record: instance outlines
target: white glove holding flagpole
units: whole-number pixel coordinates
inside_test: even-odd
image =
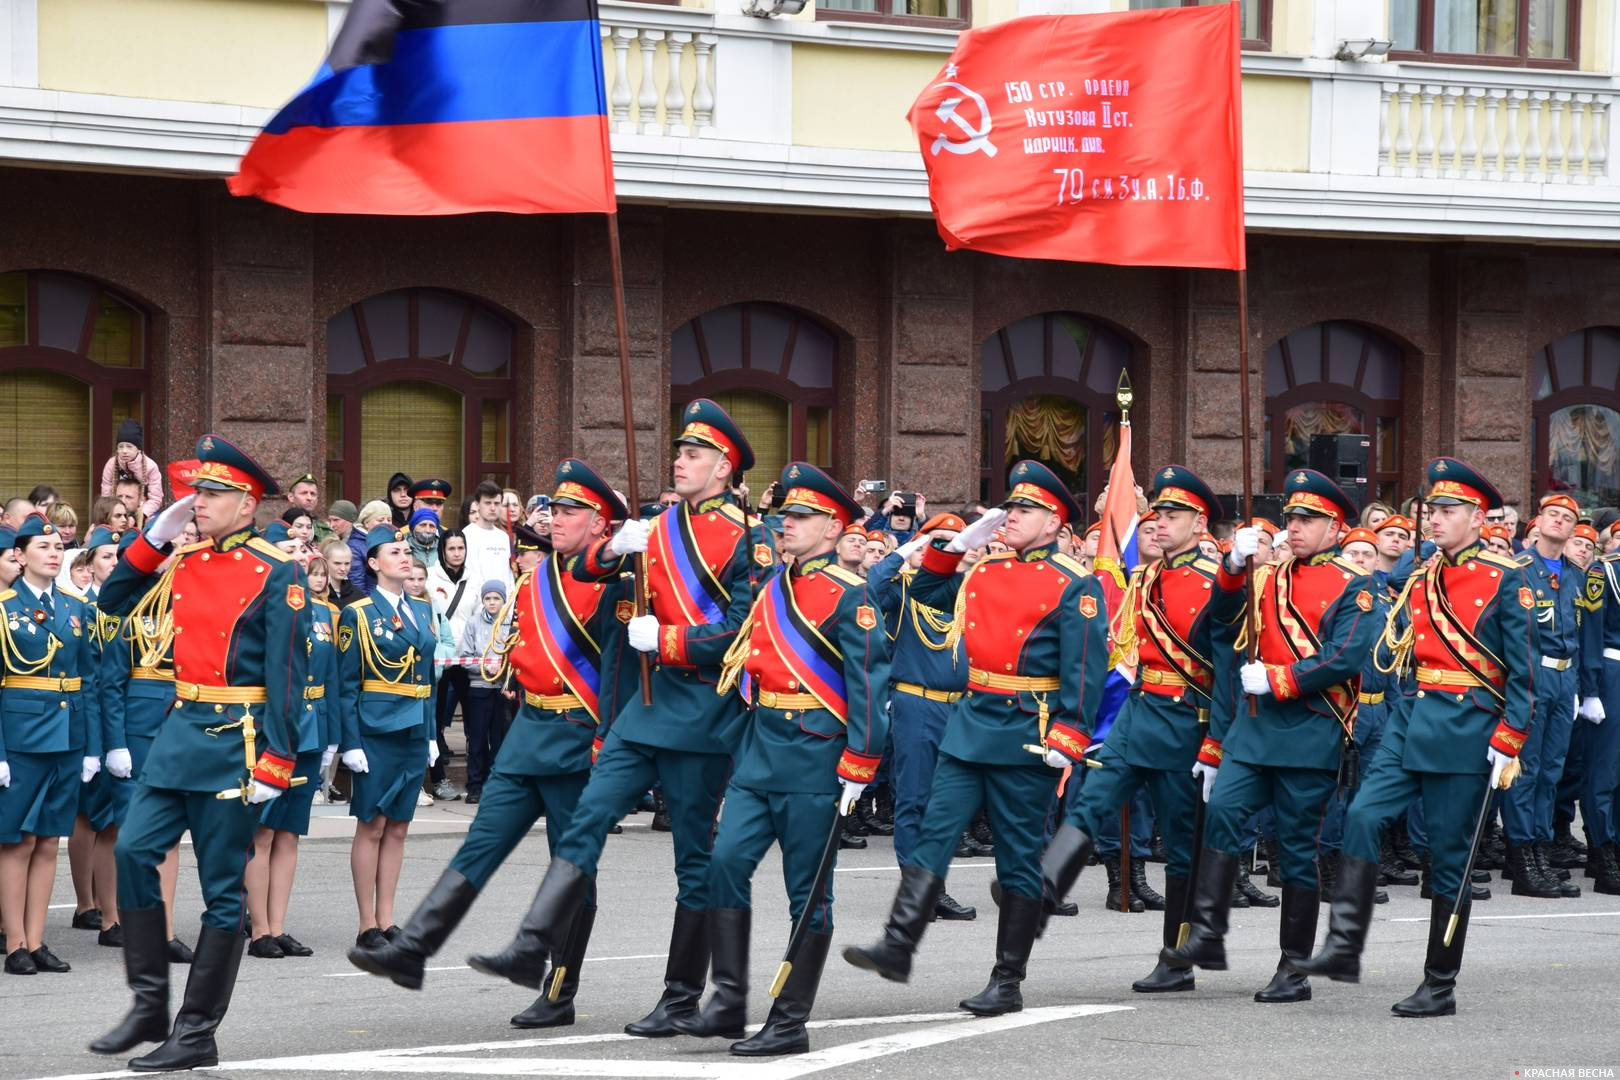
[[[609,541],[608,550],[612,555],[623,556],[645,552],[648,544],[649,526],[639,519],[631,518],[625,522]]]
[[[650,615],[634,616],[627,625],[627,636],[629,644],[639,652],[648,653],[656,652],[658,648],[659,624],[656,616]]]
[[[1261,530],[1255,527],[1245,526],[1234,531],[1232,547],[1227,564],[1229,572],[1236,573],[1242,572],[1249,558],[1257,555],[1260,544]]]

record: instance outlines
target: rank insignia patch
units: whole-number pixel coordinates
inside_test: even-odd
[[[862,605],[856,608],[856,619],[857,625],[866,630],[872,630],[877,624],[875,609],[868,605]]]
[[[1372,611],[1374,604],[1373,598],[1370,593],[1363,591],[1357,595],[1356,602],[1359,609],[1364,612],[1368,612]]]
[[[1534,604],[1534,600],[1531,590],[1527,587],[1521,587],[1518,592],[1518,599],[1521,606],[1527,609],[1533,608]]]
[[[632,601],[628,600],[619,600],[616,605],[615,614],[619,621],[627,624],[633,616],[634,612],[634,605]]]
[[[338,642],[340,651],[347,651],[351,644],[353,636],[353,628],[348,626],[343,626],[339,628],[338,637]]]
[[[1093,596],[1087,595],[1081,597],[1079,603],[1079,609],[1082,615],[1088,619],[1096,617],[1098,611],[1096,601]]]
[[[306,603],[305,591],[301,585],[288,585],[286,597],[287,606],[295,611],[303,609]]]
[[[1586,586],[1587,594],[1588,599],[1594,602],[1601,600],[1603,595],[1603,578],[1600,576],[1593,576],[1588,578]]]
[[[772,565],[772,557],[771,550],[766,544],[756,544],[754,550],[754,559],[757,564],[764,567],[768,567]]]

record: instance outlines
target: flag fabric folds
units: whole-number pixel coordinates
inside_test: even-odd
[[[1110,619],[1110,671],[1104,685],[1093,741],[1100,741],[1105,737],[1136,678],[1138,661],[1132,649],[1127,656],[1116,645],[1116,632],[1120,620],[1132,617],[1124,610],[1125,590],[1130,576],[1140,562],[1136,540],[1137,510],[1137,488],[1131,466],[1131,425],[1127,418],[1119,424],[1119,444],[1111,469],[1103,507],[1097,554],[1094,560],[1095,571],[1103,587]]]
[[[919,95],[908,114],[925,163],[936,225],[947,246],[1017,257],[1119,264],[1244,269],[1244,244],[1239,5],[1231,4],[1086,15],[1030,16],[966,31],[937,77]]]
[[[325,62],[310,83],[271,119],[244,157],[229,190],[306,212],[407,215],[430,215],[493,211],[522,213],[615,212],[615,202],[599,27],[596,0],[355,0]]]

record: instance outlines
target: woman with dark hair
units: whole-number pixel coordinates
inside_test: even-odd
[[[467,548],[465,535],[459,528],[445,531],[439,538],[439,561],[428,570],[427,591],[436,613],[448,623],[454,640],[458,642],[468,616],[479,609],[478,583],[467,581],[465,574]],[[431,792],[436,800],[459,799],[464,792],[446,776],[445,765],[450,752],[445,737],[458,707],[464,710],[468,699],[469,680],[466,669],[459,665],[448,665],[441,670],[436,703],[436,728],[441,758],[430,769]]]
[[[112,531],[121,534],[128,531],[134,523],[128,510],[115,495],[105,495],[97,498],[92,505],[90,520],[86,526],[86,532],[98,525],[105,525]]]
[[[47,484],[40,484],[31,490],[27,497],[29,502],[33,504],[38,512],[49,519],[52,508],[61,500],[57,489]]]
[[[280,520],[287,525],[290,535],[299,539],[307,546],[313,545],[314,537],[314,521],[308,510],[296,505],[289,505],[281,515]]]

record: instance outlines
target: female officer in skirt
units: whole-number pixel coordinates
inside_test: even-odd
[[[127,762],[110,756],[106,768],[80,787],[78,813],[69,845],[69,863],[76,903],[71,925],[74,929],[97,930],[99,945],[122,948],[123,932],[117,921],[114,847],[116,840],[116,777],[128,775]],[[84,549],[89,553],[92,576],[83,596],[94,604],[98,588],[117,564],[120,534],[105,525],[96,525],[85,539]],[[102,632],[103,621],[98,613],[92,624],[97,628],[93,638],[98,660],[105,641]],[[57,580],[64,589],[73,587],[65,574]],[[103,740],[103,749],[113,749]],[[64,564],[70,560],[64,552]]]
[[[311,956],[314,951],[284,930],[297,865],[299,838],[309,832],[312,803],[326,765],[335,754],[337,741],[336,607],[328,601],[329,568],[324,559],[316,555],[307,564],[310,624],[307,641],[308,662],[294,776],[305,780],[264,809],[254,838],[255,854],[246,871],[245,880],[251,924],[251,940],[247,950],[250,956],[268,959]],[[272,522],[266,536],[275,543],[278,522]],[[283,541],[288,544],[302,544],[295,536]]]
[[[8,974],[62,973],[70,969],[43,942],[46,913],[56,872],[59,837],[71,835],[78,809],[79,788],[100,770],[100,712],[96,686],[95,612],[79,595],[54,587],[63,561],[63,542],[53,526],[40,515],[29,515],[13,538],[22,573],[10,589],[0,592],[0,904],[9,951],[3,967]]]
[[[435,638],[430,604],[404,594],[413,559],[406,530],[383,524],[367,533],[368,566],[377,578],[371,595],[343,610],[338,622],[339,724],[343,764],[355,775],[350,814],[359,821],[351,851],[351,866],[359,918],[356,945],[370,949],[400,933],[393,921],[394,897],[403,860],[405,840],[425,771],[438,756],[433,705]]]

